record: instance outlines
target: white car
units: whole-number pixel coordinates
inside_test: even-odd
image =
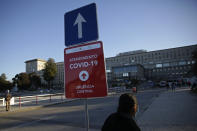
[[[164,87],[167,86],[167,82],[165,81],[160,81],[160,84],[159,82],[160,87]]]

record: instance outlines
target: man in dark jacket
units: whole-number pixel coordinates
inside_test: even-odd
[[[110,115],[106,120],[102,128],[102,131],[140,131],[140,129],[133,118],[134,117],[136,112],[137,112],[137,102],[136,97],[135,97],[130,94],[122,94],[119,99],[119,104],[117,112]]]

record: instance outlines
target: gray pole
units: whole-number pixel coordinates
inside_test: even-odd
[[[88,109],[87,98],[84,99],[85,109],[85,115],[86,127],[86,131],[89,131],[89,120]]]

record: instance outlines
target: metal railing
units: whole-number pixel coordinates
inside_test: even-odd
[[[45,104],[53,102],[57,102],[64,101],[65,99],[64,94],[62,93],[58,93],[54,94],[46,94],[40,95],[24,96],[12,97],[12,100],[10,100],[14,102],[11,102],[11,105],[17,106],[18,105],[19,107],[24,106],[36,105],[41,104]],[[5,98],[1,98],[3,99],[0,99],[0,106],[5,106]]]

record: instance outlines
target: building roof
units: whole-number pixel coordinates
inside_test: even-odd
[[[171,48],[158,50],[150,51],[142,50],[144,49],[140,50],[132,51],[119,53],[118,55],[111,57],[105,58],[108,59],[114,58],[118,57],[127,56],[141,54],[150,53],[163,51],[168,50],[176,49],[180,48],[193,47],[197,47],[197,44],[193,45],[189,45],[187,46],[177,47]]]
[[[39,59],[33,59],[31,60],[25,61],[25,63],[27,63],[35,61],[39,61],[46,62],[45,60]]]
[[[56,62],[56,64],[64,64],[64,62]]]

